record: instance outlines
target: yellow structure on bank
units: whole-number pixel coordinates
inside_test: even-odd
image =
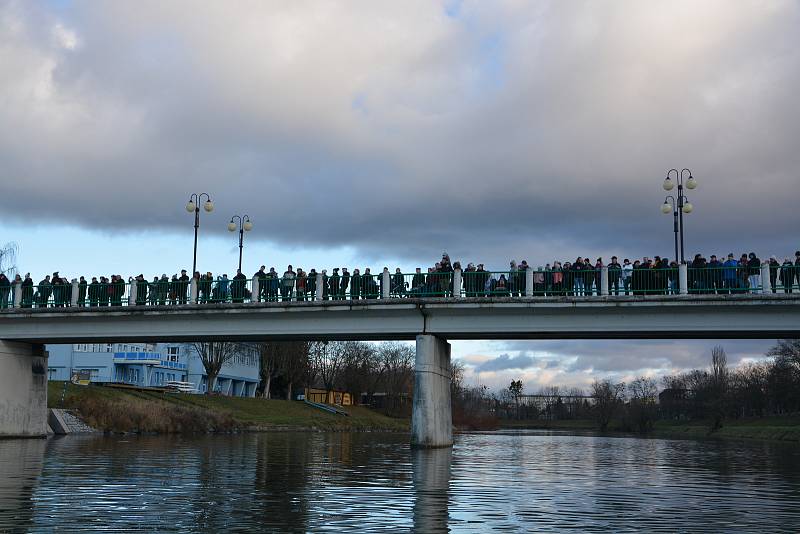
[[[329,390],[310,388],[306,388],[304,393],[305,397],[308,401],[320,403],[347,406],[353,405],[351,393],[333,390]]]

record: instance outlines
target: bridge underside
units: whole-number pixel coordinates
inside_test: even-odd
[[[417,335],[435,335],[449,340],[466,339],[562,339],[775,338],[800,336],[800,298],[780,295],[692,296],[684,297],[640,297],[500,299],[436,299],[350,302],[341,301],[203,305],[164,307],[76,308],[0,311],[0,339],[36,343],[114,342],[124,341],[195,341],[218,340],[262,341],[272,339],[361,340],[415,339]]]

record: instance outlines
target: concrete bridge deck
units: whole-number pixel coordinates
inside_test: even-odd
[[[7,310],[0,312],[0,340],[45,343],[141,341],[195,341],[218,340],[262,341],[270,339],[361,340],[414,339],[418,335],[434,335],[447,339],[565,339],[698,338],[772,338],[800,336],[800,295],[764,294],[633,296],[395,299],[363,301],[324,301],[229,304],[189,304],[181,306],[136,306],[93,308],[78,307]]]

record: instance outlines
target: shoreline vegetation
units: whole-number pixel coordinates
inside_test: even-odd
[[[410,420],[392,418],[365,407],[355,406],[343,408],[350,416],[334,415],[297,401],[184,394],[88,385],[84,386],[54,382],[48,382],[48,407],[75,410],[86,424],[106,433],[142,433],[146,434],[255,432],[262,431],[338,431],[409,432]]]
[[[713,430],[713,420],[677,421],[660,420],[655,422],[652,431],[644,433],[633,433],[611,423],[606,433],[612,435],[673,439],[733,439],[790,442],[800,443],[800,415],[776,416],[760,418],[747,418],[724,421],[721,428]],[[500,430],[528,429],[583,432],[587,431],[598,432],[597,422],[590,419],[578,419],[576,420],[522,420],[518,421],[510,420],[501,421],[499,426]]]
[[[175,434],[293,431],[342,432],[410,432],[410,419],[390,417],[365,407],[345,407],[349,417],[330,414],[297,401],[164,393],[153,391],[107,387],[94,385],[82,386],[60,382],[48,382],[48,407],[75,410],[87,424],[106,433]],[[712,431],[713,421],[656,421],[651,432],[640,434],[627,431],[611,422],[607,434],[612,435],[675,439],[738,439],[800,443],[800,415],[726,420],[720,429]],[[584,432],[598,432],[597,422],[591,419],[559,420],[492,420],[490,425],[485,421],[455,421],[457,431],[482,430],[544,430]]]

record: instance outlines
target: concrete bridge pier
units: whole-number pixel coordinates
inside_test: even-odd
[[[446,340],[432,335],[417,335],[416,342],[415,376],[413,405],[411,446],[424,448],[451,447],[453,443],[452,432],[451,389],[451,370],[450,366],[451,346]]]
[[[47,433],[47,373],[48,357],[43,345],[17,342],[0,341],[0,438],[13,437],[45,437]]]

